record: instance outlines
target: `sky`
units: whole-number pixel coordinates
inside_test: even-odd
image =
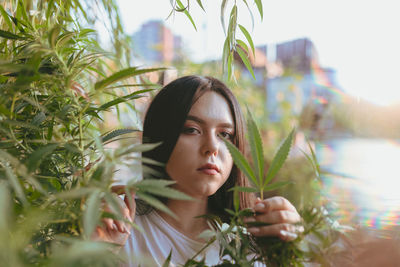
[[[400,37],[399,30],[400,20],[396,0],[263,0],[264,17],[262,21],[253,0],[248,0],[254,19],[253,29],[248,9],[242,5],[242,1],[238,0],[239,8],[238,22],[246,27],[252,35],[255,45],[271,45],[299,38],[308,37],[314,44],[319,56],[320,64],[324,67],[334,68],[337,72],[338,83],[344,91],[356,97],[381,105],[400,104],[400,84],[398,80],[400,59]],[[220,19],[220,6],[221,0],[202,0],[206,13],[201,9],[194,0],[190,0],[190,10],[197,27],[197,32],[183,13],[178,13],[166,20],[171,10],[170,0],[148,0],[144,1],[124,0],[118,0],[123,23],[127,33],[133,33],[138,30],[142,24],[149,20],[154,19],[164,20],[167,27],[171,29],[174,34],[182,36],[186,48],[193,61],[199,62],[209,59],[221,58],[223,43],[225,38]],[[226,17],[229,16],[230,6],[228,6]],[[186,0],[181,1],[186,4]]]

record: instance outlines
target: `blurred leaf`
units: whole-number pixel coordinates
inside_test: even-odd
[[[10,16],[9,15],[5,10],[3,6],[4,5],[0,5],[0,12],[4,20],[8,26],[8,27],[11,32],[13,28],[12,23],[10,19]]]
[[[146,90],[142,90],[136,91],[128,95],[121,97],[115,99],[102,105],[97,109],[101,110],[105,110],[108,109],[108,108],[119,104],[130,100],[140,98],[142,97],[141,93],[143,93],[151,91],[153,89],[144,89]]]
[[[107,134],[108,135],[103,136],[101,142],[104,143],[116,137],[121,135],[131,133],[139,131],[135,129],[116,129],[118,130],[114,130]]]
[[[129,147],[119,152],[116,152],[116,156],[118,157],[132,153],[137,152],[142,152],[149,151],[155,148],[160,145],[162,144],[160,143],[156,143],[154,144],[136,144]]]
[[[227,191],[232,191],[236,190],[240,192],[252,192],[257,193],[258,191],[258,189],[256,188],[250,187],[246,187],[237,186],[233,187]]]
[[[49,155],[57,148],[58,144],[49,144],[42,147],[35,151],[30,155],[25,163],[27,167],[29,172],[35,171],[42,161],[45,158]]]
[[[11,213],[10,204],[10,196],[9,191],[7,187],[7,185],[4,181],[0,181],[0,214],[2,214],[2,216],[0,216],[0,236],[1,236],[6,233],[3,233],[9,229],[9,221],[11,216],[10,211]]]
[[[255,4],[256,3],[259,13],[261,17],[262,20],[263,18],[263,10],[262,1],[260,0],[254,0]]]
[[[112,84],[119,81],[148,72],[152,72],[160,70],[164,70],[166,68],[157,68],[141,69],[137,69],[137,67],[132,67],[125,69],[115,73],[105,79],[95,83],[95,89],[98,90],[103,89]]]
[[[55,197],[61,199],[78,199],[86,196],[92,193],[97,189],[94,188],[86,187],[82,187],[80,188],[76,188],[65,191],[59,192],[61,193],[54,194]]]
[[[262,184],[262,181],[264,173],[264,154],[262,144],[262,140],[257,126],[253,118],[249,109],[247,107],[248,118],[247,120],[248,136],[252,158],[255,165],[255,170],[258,175],[258,178],[259,184]]]
[[[254,80],[255,79],[256,79],[250,62],[247,55],[243,52],[242,48],[238,47],[236,50],[242,61],[251,74]]]
[[[284,142],[281,146],[278,151],[275,155],[272,161],[270,168],[269,168],[266,176],[264,182],[264,187],[274,178],[276,174],[280,169],[285,161],[289,153],[292,143],[294,135],[295,130],[293,129],[287,137]]]
[[[294,182],[288,181],[280,181],[282,182],[277,182],[270,184],[266,184],[268,185],[264,186],[264,191],[272,191],[293,183]]]
[[[28,203],[22,187],[19,180],[16,176],[13,171],[10,167],[8,167],[6,163],[3,163],[3,166],[5,170],[6,174],[7,177],[16,195],[24,205],[27,205]]]
[[[100,195],[101,191],[97,189],[95,191],[91,193],[87,200],[86,205],[86,207],[83,216],[83,221],[84,231],[85,237],[89,239],[94,231],[97,224],[98,224],[101,214],[101,202]]]
[[[137,189],[146,192],[159,196],[164,197],[171,199],[184,200],[194,200],[193,198],[183,193],[182,192],[169,187],[165,187],[155,186],[144,185],[139,183],[140,184],[136,184]]]
[[[239,24],[240,25],[238,25],[240,29],[245,36],[245,37],[247,40],[252,50],[254,58],[255,56],[255,49],[253,41],[250,34],[249,33],[246,29],[246,28]]]
[[[220,16],[221,22],[223,29],[223,30],[226,36],[225,16],[225,12],[226,8],[227,0],[223,0],[221,3],[221,12]]]
[[[150,194],[145,194],[139,191],[137,191],[136,194],[139,198],[143,200],[153,207],[157,209],[166,213],[175,219],[178,220],[178,217],[166,206],[161,201],[154,197],[149,195]]]
[[[32,120],[32,122],[31,123],[36,126],[39,126],[46,118],[45,114],[44,112],[40,112],[36,114]]]

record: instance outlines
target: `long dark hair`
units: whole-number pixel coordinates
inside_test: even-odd
[[[161,142],[161,145],[154,149],[143,153],[142,157],[166,164],[182,131],[189,112],[194,103],[206,92],[211,91],[218,93],[225,98],[230,108],[234,121],[235,133],[232,143],[243,153],[245,153],[244,124],[243,116],[237,100],[231,91],[225,84],[216,78],[190,75],[182,77],[173,81],[160,90],[151,103],[147,111],[144,122],[143,133],[143,143],[154,143]],[[233,194],[229,189],[236,185],[241,186],[248,186],[248,181],[238,168],[234,164],[228,179],[217,191],[217,192],[209,197],[208,206],[209,212],[220,216],[223,221],[228,221],[229,217],[225,210],[227,208],[231,209],[233,204]],[[161,178],[169,178],[164,167],[159,166],[148,163],[143,163],[144,170],[150,169],[154,172],[144,172],[144,177]],[[251,205],[251,195],[246,193],[239,193],[241,209]]]

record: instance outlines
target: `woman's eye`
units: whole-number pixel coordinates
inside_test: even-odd
[[[199,133],[199,130],[195,128],[191,127],[186,127],[185,129],[184,127],[183,133],[188,134],[195,134]]]
[[[219,135],[224,138],[227,139],[232,139],[233,137],[233,135],[227,132],[221,132]]]

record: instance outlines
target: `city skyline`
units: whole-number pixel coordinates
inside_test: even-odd
[[[390,1],[383,1],[379,4],[368,1],[352,1],[351,3],[341,0],[333,2],[326,1],[304,0],[301,5],[295,1],[283,1],[279,4],[272,1],[264,1],[264,19],[261,23],[257,11],[253,8],[254,22],[253,39],[256,45],[273,45],[297,38],[309,38],[316,46],[322,67],[331,67],[337,70],[339,84],[348,92],[354,96],[377,104],[384,105],[400,102],[400,88],[395,80],[396,66],[400,59],[400,53],[396,47],[400,47],[400,39],[393,35],[395,25],[400,18],[396,18]],[[127,33],[132,34],[145,22],[152,19],[163,20],[166,26],[170,28],[174,34],[182,36],[184,45],[191,55],[191,59],[198,62],[221,57],[224,35],[220,20],[220,3],[216,1],[203,1],[206,13],[199,8],[195,2],[191,6],[191,12],[197,27],[197,33],[186,17],[179,13],[165,21],[171,9],[170,2],[165,0],[144,2],[136,5],[126,0],[119,0],[122,19]],[[242,17],[239,13],[239,22],[251,30],[251,23],[249,18],[246,14],[248,8],[240,8]],[[158,8],[154,10],[155,2]],[[135,10],[141,10],[135,14]]]

